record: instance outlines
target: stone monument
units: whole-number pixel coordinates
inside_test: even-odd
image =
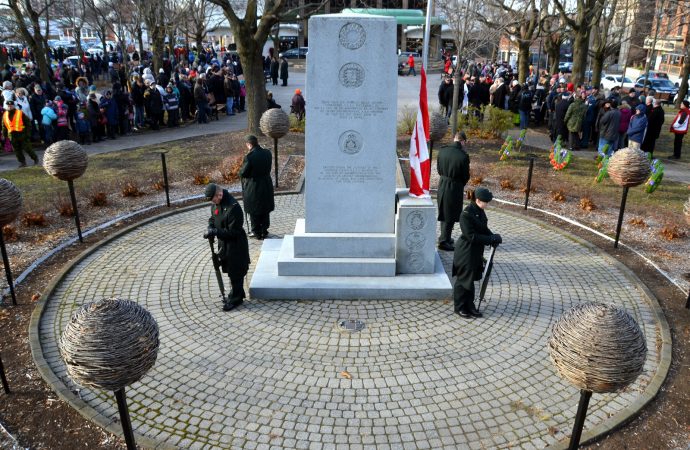
[[[410,202],[403,191],[397,197],[407,208],[396,220],[396,163],[397,90],[396,19],[388,17],[346,14],[312,16],[309,22],[310,48],[307,64],[306,91],[310,97],[307,106],[305,185],[305,218],[297,221],[294,233],[281,239],[266,240],[250,285],[250,297],[255,298],[334,298],[347,299],[370,298],[438,298],[450,295],[450,284],[435,250],[435,211],[430,201]]]

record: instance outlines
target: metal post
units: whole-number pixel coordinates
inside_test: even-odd
[[[614,248],[618,248],[618,244],[625,209],[628,192],[629,188],[627,186],[623,188],[623,193],[621,203],[618,220],[616,231],[616,235],[614,244]]]
[[[529,197],[531,188],[532,177],[535,158],[530,156],[528,174],[526,189],[525,202],[524,209],[527,210],[528,206]]]
[[[68,184],[70,195],[75,216],[75,222],[78,234],[79,241],[83,243],[83,239],[80,224],[79,214],[78,211],[76,197],[73,182],[73,180],[68,180]]]
[[[592,391],[584,390],[580,390],[581,393],[578,408],[575,419],[575,423],[573,429],[569,446],[569,450],[576,450],[579,446],[582,431],[588,408],[588,404],[592,394]]]
[[[10,394],[10,391],[8,383],[6,377],[1,357],[0,358],[0,377],[4,391],[6,394]]]
[[[275,183],[275,187],[278,188],[278,139],[274,137],[274,165]]]
[[[0,247],[7,280],[9,287],[13,303],[13,305],[17,306],[16,296],[14,288],[14,284],[13,280],[10,266],[3,235],[2,227],[0,227]]]
[[[169,188],[168,177],[166,161],[165,152],[161,152],[161,158],[163,175],[165,194],[166,192],[166,203],[168,207],[170,207]]]
[[[136,445],[129,415],[126,401],[125,388],[123,387],[115,392],[121,421],[124,435],[127,447],[128,450],[136,450]]]

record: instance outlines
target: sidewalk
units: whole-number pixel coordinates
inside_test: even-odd
[[[690,164],[684,162],[667,159],[662,156],[669,152],[662,152],[661,160],[664,166],[664,179],[685,184],[690,184]],[[536,130],[532,129],[528,129],[524,144],[545,150],[550,150],[552,144],[545,130],[541,129]],[[582,150],[572,152],[574,159],[593,159],[598,153],[594,150]],[[511,129],[506,133],[516,139],[521,131],[518,129]]]

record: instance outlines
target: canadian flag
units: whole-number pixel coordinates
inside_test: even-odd
[[[421,81],[419,107],[416,121],[414,129],[412,133],[410,144],[410,155],[409,160],[411,173],[409,195],[415,197],[430,197],[429,192],[430,162],[427,144],[429,137],[429,119],[427,99],[426,76],[424,66],[421,69]]]

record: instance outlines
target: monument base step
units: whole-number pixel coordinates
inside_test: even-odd
[[[286,235],[282,241],[282,245],[280,249],[277,262],[279,275],[284,276],[337,276],[350,277],[357,276],[380,277],[394,277],[396,272],[396,262],[394,257],[388,258],[314,258],[294,257],[294,239],[293,235]]]
[[[250,283],[249,291],[250,297],[255,299],[296,300],[338,299],[345,300],[368,299],[394,299],[405,300],[446,299],[452,296],[452,287],[438,254],[435,255],[435,272],[431,274],[408,274],[391,277],[313,276],[278,276],[278,259],[282,244],[282,239],[270,239],[264,241],[258,262]]]
[[[297,219],[294,235],[294,256],[300,258],[308,257],[313,258],[395,258],[396,244],[396,233],[306,233],[305,228],[305,219]]]

